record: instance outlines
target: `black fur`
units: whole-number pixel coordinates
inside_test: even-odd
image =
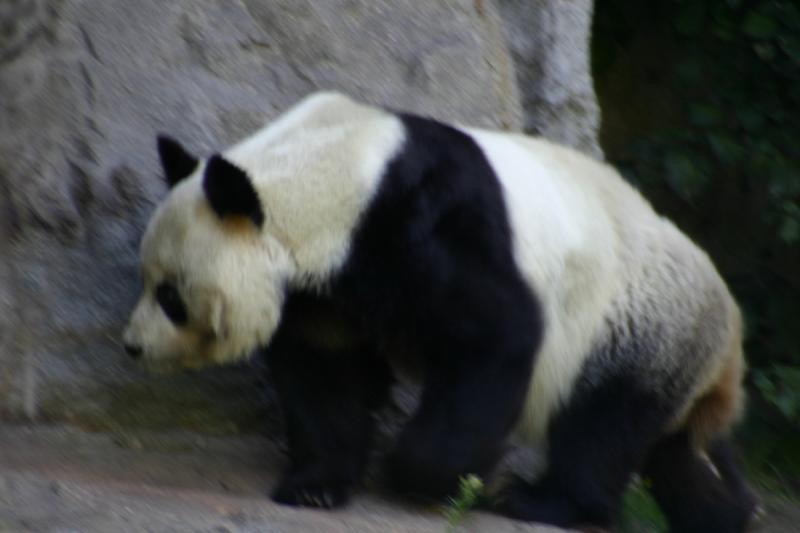
[[[651,451],[643,473],[652,480],[652,493],[667,516],[671,531],[683,533],[703,533],[707,532],[734,533],[745,531],[753,515],[756,500],[743,481],[734,462],[727,442],[723,440],[714,443],[710,450],[710,458],[717,470],[716,474],[706,460],[698,456],[692,448],[688,435],[683,431],[663,438]]]
[[[634,472],[638,471],[645,459],[648,448],[656,441],[668,419],[670,411],[666,409],[659,394],[641,389],[640,380],[633,376],[606,381],[597,386],[587,383],[579,384],[571,400],[553,420],[548,431],[548,467],[543,477],[533,484],[520,481],[510,486],[502,496],[496,510],[515,518],[552,524],[561,527],[588,525],[606,528],[612,526],[617,516],[622,496]]]
[[[251,219],[256,226],[260,228],[264,220],[264,215],[258,194],[245,172],[219,155],[214,155],[208,160],[203,181],[203,187],[208,200],[214,210],[221,219],[230,216],[243,216]]]
[[[540,342],[542,327],[539,307],[516,266],[512,252],[512,237],[499,183],[480,148],[467,135],[442,124],[411,116],[402,116],[408,135],[403,150],[388,166],[378,192],[356,231],[349,259],[326,291],[339,319],[346,321],[361,336],[365,347],[348,354],[275,341],[269,351],[289,425],[292,466],[275,496],[280,501],[308,505],[308,499],[290,495],[323,489],[341,495],[342,478],[352,484],[366,454],[369,426],[363,398],[381,394],[369,391],[373,370],[377,360],[385,365],[390,354],[402,353],[425,371],[424,388],[419,410],[405,427],[387,464],[394,486],[407,493],[437,498],[454,492],[460,475],[471,473],[486,476],[500,457],[505,440],[520,412],[530,379],[534,352]],[[277,335],[281,339],[292,322],[286,315]],[[298,295],[290,295],[285,308],[290,311]]]
[[[172,188],[179,182],[190,175],[196,168],[199,162],[197,158],[188,153],[178,141],[164,134],[157,135],[157,148],[159,156],[165,176],[166,181],[170,189]]]
[[[173,283],[164,281],[158,285],[155,292],[156,300],[164,313],[175,325],[180,326],[185,325],[188,321],[188,312],[186,306],[181,297],[177,289]]]
[[[371,441],[373,421],[370,411],[381,406],[387,398],[391,374],[386,362],[370,353],[362,342],[344,326],[337,309],[325,298],[304,293],[292,293],[286,302],[280,329],[266,353],[283,410],[289,445],[290,466],[272,496],[279,503],[330,508],[339,506],[347,501],[350,491],[360,480],[364,470]]]
[[[508,487],[495,508],[499,512],[515,518],[567,527],[587,525],[611,528],[617,519],[623,494],[634,473],[640,472],[653,478],[653,492],[675,533],[710,531],[725,533],[741,533],[752,512],[754,500],[724,444],[719,442],[710,452],[727,482],[727,489],[689,446],[687,436],[664,436],[665,429],[674,416],[682,393],[691,385],[679,376],[649,376],[648,389],[643,388],[643,369],[636,364],[661,357],[664,348],[698,354],[703,350],[687,336],[684,342],[670,343],[656,325],[643,317],[627,317],[628,336],[622,335],[612,326],[609,339],[596,347],[586,360],[568,403],[555,415],[549,427],[547,469],[543,477],[532,484],[519,480]],[[619,374],[621,363],[630,367],[628,374]]]
[[[749,519],[753,518],[759,505],[757,497],[746,481],[739,467],[739,463],[731,441],[727,438],[718,438],[708,449],[709,458],[713,463],[733,498],[738,503],[738,507],[748,510]]]

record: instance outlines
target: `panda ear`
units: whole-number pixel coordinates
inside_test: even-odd
[[[166,135],[160,134],[157,137],[157,147],[160,159],[164,172],[166,180],[170,189],[179,182],[190,175],[196,168],[198,164],[198,159],[188,153],[178,141]]]
[[[258,228],[262,226],[264,219],[264,215],[259,197],[250,180],[245,172],[219,155],[213,155],[206,164],[203,186],[207,198],[211,206],[220,218],[231,216],[243,216],[249,218]]]

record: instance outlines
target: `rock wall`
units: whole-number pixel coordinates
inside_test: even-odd
[[[601,159],[602,153],[597,140],[600,112],[595,96],[590,67],[590,43],[593,8],[593,0],[573,0],[566,2],[547,0],[498,0],[498,6],[504,21],[508,43],[515,65],[524,114],[524,130],[579,149]]]
[[[137,248],[143,226],[165,189],[158,174],[154,144],[156,131],[171,132],[200,154],[224,147],[266,122],[310,91],[319,88],[343,90],[368,101],[474,125],[515,130],[527,127],[594,151],[595,105],[585,61],[591,1],[574,10],[556,1],[494,3],[488,0],[322,0],[196,0],[189,2],[106,0],[6,0],[0,7],[0,411],[6,415],[66,419],[90,427],[182,426],[211,431],[237,431],[258,419],[258,408],[246,392],[253,374],[238,368],[165,378],[144,377],[120,352],[120,331],[139,291]],[[529,46],[531,35],[547,32],[546,46]],[[572,122],[581,133],[562,136]]]

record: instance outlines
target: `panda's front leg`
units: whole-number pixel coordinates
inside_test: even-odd
[[[305,346],[300,342],[282,340],[269,350],[268,360],[279,397],[284,417],[288,440],[290,464],[273,493],[273,500],[282,504],[328,508],[339,507],[347,502],[352,488],[361,480],[367,460],[373,426],[371,411],[384,401],[390,380],[390,374],[384,363],[373,358],[368,354],[355,351],[344,353]]]
[[[502,456],[508,435],[516,422],[521,410],[530,380],[533,353],[537,344],[538,333],[518,329],[511,331],[504,327],[493,328],[489,319],[475,329],[476,335],[438,337],[445,344],[436,356],[428,357],[423,393],[419,409],[401,433],[394,451],[388,458],[388,473],[395,487],[404,494],[425,499],[436,499],[455,494],[460,477],[473,474],[485,479]]]

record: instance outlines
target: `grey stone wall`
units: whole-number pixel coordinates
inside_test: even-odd
[[[595,152],[596,107],[585,60],[592,2],[513,2],[481,0],[195,0],[189,3],[146,0],[8,0],[0,4],[0,412],[6,415],[70,420],[89,427],[179,426],[221,432],[243,429],[258,419],[260,402],[251,402],[253,373],[236,368],[156,379],[143,375],[122,356],[118,336],[139,291],[137,247],[146,219],[165,192],[156,165],[154,136],[157,131],[171,132],[200,154],[224,147],[258,127],[316,88],[340,89],[368,101],[472,125],[516,130],[525,127]]]
[[[579,149],[601,159],[602,153],[597,140],[600,113],[595,96],[590,67],[590,43],[593,8],[593,0],[497,0],[505,26],[508,43],[515,65],[524,114],[524,128],[526,132],[543,136],[547,138]]]

